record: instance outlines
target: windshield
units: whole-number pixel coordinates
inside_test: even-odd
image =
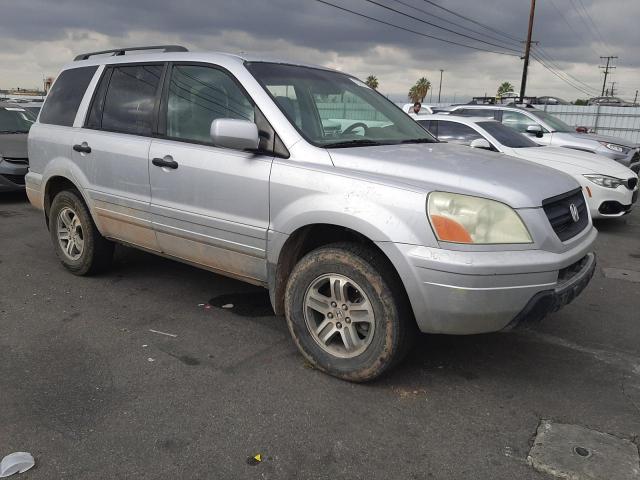
[[[0,133],[27,133],[34,121],[32,114],[21,108],[13,107],[0,107]]]
[[[495,121],[483,121],[476,124],[482,128],[495,138],[499,143],[507,147],[514,148],[525,148],[541,146],[517,131],[513,129]]]
[[[271,96],[282,111],[305,139],[316,146],[330,148],[408,143],[432,143],[438,141],[415,122],[394,104],[359,80],[341,73],[314,68],[282,64],[257,62],[245,64],[248,69]]]
[[[546,112],[537,110],[534,112],[529,112],[542,120],[550,127],[552,131],[559,132],[564,132],[575,133],[575,127],[570,126],[556,117]]]

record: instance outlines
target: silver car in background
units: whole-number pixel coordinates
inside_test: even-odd
[[[28,170],[27,137],[28,131],[35,120],[36,116],[18,104],[7,102],[0,102],[0,192],[21,191],[25,190],[25,176]]]
[[[575,129],[551,114],[531,107],[484,105],[462,105],[451,108],[450,113],[454,115],[492,118],[529,136],[538,144],[570,148],[604,155],[617,161],[632,170],[637,174],[640,172],[640,144],[634,143],[621,138],[589,133],[578,133]]]
[[[585,288],[595,269],[593,245],[596,235],[579,185],[570,176],[517,159],[504,160],[501,155],[439,142],[392,103],[354,77],[330,69],[217,53],[192,53],[172,45],[160,52],[127,56],[127,50],[110,51],[114,56],[82,54],[59,75],[29,136],[30,168],[26,187],[31,204],[43,210],[54,248],[64,267],[80,276],[107,268],[117,241],[268,288],[275,314],[285,315],[291,335],[302,354],[318,369],[347,380],[364,381],[375,378],[403,359],[418,329],[430,333],[471,334],[503,330],[541,318],[568,303]]]

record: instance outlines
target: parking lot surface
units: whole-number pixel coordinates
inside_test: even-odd
[[[1,195],[0,206],[0,457],[14,451],[30,451],[36,459],[36,468],[18,477],[28,479],[110,479],[114,478],[273,479],[412,479],[435,478],[546,479],[525,462],[534,435],[541,420],[580,425],[637,442],[640,434],[640,264],[640,208],[621,219],[598,223],[598,271],[586,291],[573,303],[530,330],[466,337],[422,336],[406,363],[376,382],[357,386],[310,369],[296,350],[283,320],[270,312],[266,291],[182,264],[119,246],[110,273],[81,279],[66,272],[55,257],[42,215],[28,204],[24,195]],[[262,462],[247,462],[259,453]]]

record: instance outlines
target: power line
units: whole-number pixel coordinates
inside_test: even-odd
[[[457,32],[454,30],[444,27],[428,21],[415,17],[373,0],[364,0],[367,2],[374,5],[378,6],[382,8],[411,19],[425,24],[459,36],[486,44],[494,47],[503,48],[507,50],[515,52],[520,52],[517,50],[501,45],[485,41],[469,35],[462,33]]]
[[[581,87],[564,77],[554,69],[545,63],[546,62],[535,54],[532,54],[532,57],[545,68],[565,83],[569,85],[575,89],[591,97],[593,95]]]
[[[400,26],[396,24],[373,17],[348,9],[348,8],[336,5],[324,0],[315,0],[318,2],[326,5],[355,15],[364,18],[371,20],[375,22],[396,28],[411,33],[427,38],[433,39],[438,41],[455,45],[479,51],[517,57],[520,56],[517,54],[492,50],[491,50],[469,45],[438,37],[414,30]]]
[[[422,0],[425,2],[435,7],[445,11],[455,16],[463,19],[469,22],[474,24],[500,35],[515,41],[520,42],[520,39],[517,38],[506,33],[484,24],[468,17],[462,15],[456,12],[446,8],[430,0]]]
[[[536,48],[536,53],[547,63],[555,69],[561,74],[569,78],[573,81],[583,86],[594,93],[590,94],[593,96],[598,92],[597,88],[593,87],[570,74],[570,73],[563,71],[561,67],[558,65],[556,60],[541,47],[538,45]]]
[[[597,25],[594,21],[592,17],[589,13],[584,4],[581,0],[577,0],[585,14],[588,19],[593,27],[602,44],[605,48],[606,50],[611,51],[611,49],[607,43],[604,39],[600,30]]]
[[[610,50],[601,39],[596,38],[598,33],[598,29],[593,20],[584,7],[584,6],[581,2],[578,6],[577,0],[570,0],[580,19],[585,26],[586,27],[586,31],[590,31],[594,32],[594,40],[602,45],[605,51],[609,51]],[[580,6],[583,6],[581,11]]]
[[[583,37],[582,33],[579,28],[576,30],[572,24],[566,17],[563,13],[557,6],[554,1],[555,0],[550,0],[551,4],[556,11],[563,20],[576,36],[579,37],[582,42],[586,45],[588,45],[591,50],[597,58],[600,54],[596,52],[591,45],[591,42],[587,41],[586,37]]]
[[[505,42],[505,40],[500,38],[495,37],[474,29],[468,27],[456,22],[449,20],[442,16],[437,15],[428,11],[407,3],[401,0],[393,0],[393,1],[413,10],[417,11],[429,16],[476,34],[481,35],[492,40],[500,42]],[[511,46],[520,46],[520,41],[509,40]]]

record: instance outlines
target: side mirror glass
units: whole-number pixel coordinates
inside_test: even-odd
[[[475,148],[488,149],[488,150],[492,149],[490,144],[486,139],[482,138],[477,138],[479,139],[475,139],[470,143],[470,147]]]
[[[210,135],[215,146],[232,149],[241,150],[257,150],[259,143],[259,136],[256,124],[250,121],[237,119],[224,118],[213,120],[210,129]]]

